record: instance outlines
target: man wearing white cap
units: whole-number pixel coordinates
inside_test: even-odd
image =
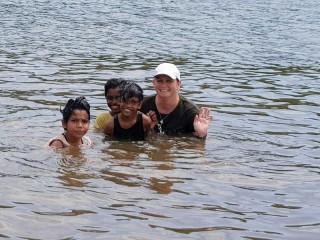
[[[174,64],[168,63],[162,63],[155,69],[155,73],[153,81],[153,84],[157,94],[145,98],[142,105],[141,111],[148,114],[153,120],[157,119],[157,123],[154,129],[161,134],[176,135],[187,133],[192,133],[196,136],[201,138],[206,137],[211,118],[209,109],[205,107],[199,108],[192,102],[179,94],[179,92],[181,85],[180,73],[178,69]]]

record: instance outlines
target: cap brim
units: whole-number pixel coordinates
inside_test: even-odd
[[[175,77],[177,76],[174,76],[174,75],[163,72],[159,72],[155,75],[153,76],[156,77],[160,75],[165,75],[169,77],[173,80],[180,80]]]

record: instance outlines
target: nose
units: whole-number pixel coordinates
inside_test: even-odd
[[[78,121],[77,123],[77,127],[82,128],[84,125],[85,124],[81,121]]]
[[[120,101],[120,96],[108,96],[107,99],[108,102],[111,103],[116,103]]]

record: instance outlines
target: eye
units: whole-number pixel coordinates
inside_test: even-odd
[[[107,96],[107,101],[119,101],[120,100],[120,96]]]
[[[164,80],[160,79],[155,80],[158,82],[156,83],[160,83],[159,84],[164,82],[162,81]]]

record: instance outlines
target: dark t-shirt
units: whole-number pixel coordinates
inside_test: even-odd
[[[170,113],[166,115],[160,114],[156,107],[155,100],[156,95],[152,95],[144,98],[142,105],[141,112],[147,113],[151,110],[157,114],[158,123],[155,127],[155,132],[161,132],[160,129],[164,133],[168,135],[177,135],[187,133],[193,133],[194,131],[193,123],[195,116],[199,111],[198,107],[192,102],[181,96],[178,104],[176,108]]]
[[[138,141],[145,140],[145,135],[144,131],[142,114],[140,113],[138,113],[136,122],[131,128],[127,129],[123,129],[120,124],[119,122],[118,115],[115,116],[114,120],[114,124],[113,137],[118,140],[127,140]]]

